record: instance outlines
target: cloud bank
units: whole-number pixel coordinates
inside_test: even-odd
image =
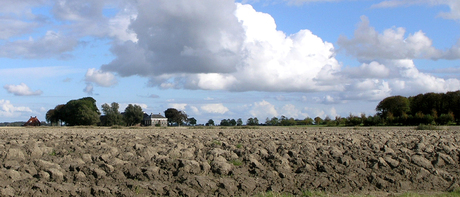
[[[22,83],[18,85],[4,85],[4,89],[6,89],[8,93],[11,93],[15,95],[16,96],[32,96],[41,95],[43,92],[40,90],[32,91],[26,84]]]
[[[338,48],[307,29],[303,29],[289,35],[279,30],[273,17],[268,14],[256,11],[250,4],[237,3],[233,0],[203,0],[197,1],[179,0],[175,1],[161,0],[103,0],[99,1],[87,0],[72,1],[68,0],[16,1],[6,0],[0,10],[4,15],[0,20],[0,57],[34,59],[50,58],[65,59],[73,56],[71,52],[83,43],[82,39],[90,37],[111,39],[111,51],[115,58],[99,69],[93,68],[87,71],[84,79],[87,85],[84,91],[89,94],[93,94],[94,86],[110,87],[118,83],[114,74],[121,77],[138,76],[148,78],[148,84],[155,87],[164,88],[240,91],[289,92],[335,92],[335,96],[321,98],[321,103],[328,104],[340,103],[344,100],[380,100],[387,96],[398,94],[408,94],[431,91],[442,92],[458,89],[459,80],[455,78],[441,78],[419,71],[414,63],[416,59],[436,60],[440,59],[455,60],[460,59],[460,41],[448,49],[438,49],[433,46],[433,42],[422,30],[415,32],[408,32],[402,27],[395,27],[379,32],[373,27],[367,17],[363,16],[351,39],[341,35],[337,40]],[[373,5],[372,8],[383,8],[416,5],[448,5],[451,11],[439,13],[441,18],[460,20],[459,0],[420,0],[416,1],[402,0],[387,0]],[[49,25],[50,18],[61,24],[41,35],[24,38],[36,29]],[[336,54],[342,52],[358,60],[360,65],[344,65],[336,59]],[[39,92],[13,86],[5,87],[11,93],[22,95],[39,95]],[[32,8],[46,6],[52,6],[48,16],[32,12]],[[298,4],[335,0],[286,0],[290,4]],[[222,106],[216,113],[227,113]],[[195,110],[210,111],[195,106]],[[266,112],[274,115],[280,112],[272,111]],[[271,107],[261,102],[256,105]]]
[[[140,2],[137,17],[131,25],[132,29],[138,37],[138,42],[127,41],[121,44],[117,44],[112,47],[112,52],[116,55],[116,59],[110,63],[100,68],[105,71],[117,72],[121,76],[141,75],[150,78],[150,85],[165,88],[178,88],[237,91],[311,91],[342,90],[341,85],[326,83],[335,77],[330,74],[340,70],[340,65],[334,56],[334,48],[332,44],[324,41],[309,30],[302,30],[292,35],[286,35],[282,32],[277,30],[275,21],[270,15],[255,11],[252,6],[235,3],[230,0],[219,2],[209,0],[204,2],[178,1],[157,1]]]

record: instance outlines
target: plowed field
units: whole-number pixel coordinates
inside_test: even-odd
[[[447,191],[457,188],[460,175],[459,163],[460,159],[460,133],[458,128],[436,131],[417,131],[412,128],[306,128],[260,127],[256,129],[216,129],[152,128],[130,129],[37,127],[39,128],[0,128],[0,196],[201,196],[249,196],[270,191],[300,194],[304,191],[323,191],[333,194],[384,194],[401,193],[406,191],[429,192]]]

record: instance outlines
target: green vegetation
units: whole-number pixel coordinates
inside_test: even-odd
[[[143,112],[141,107],[139,105],[135,105],[129,104],[126,108],[124,113],[123,115],[123,119],[127,126],[133,126],[140,123],[143,119],[144,112]]]
[[[105,115],[101,117],[101,124],[99,125],[105,126],[124,125],[123,116],[119,111],[119,104],[115,102],[114,102],[110,105],[106,103],[101,106],[104,114]]]
[[[168,118],[168,123],[172,125],[174,123],[178,125],[179,126],[184,124],[184,122],[187,122],[188,118],[185,112],[180,111],[174,108],[169,108],[163,113],[165,113],[165,117]],[[196,122],[195,123],[196,125]]]
[[[250,119],[249,117],[246,123],[246,125],[252,126],[257,125],[259,125],[259,121],[257,117],[253,118],[251,117]]]
[[[229,162],[235,166],[239,166],[243,165],[243,162],[241,160],[235,159],[237,160],[232,160]]]
[[[441,130],[446,128],[438,127],[440,126],[430,125],[424,125],[422,124],[418,126],[417,125],[416,130]]]
[[[112,128],[118,128],[122,125],[132,126],[141,123],[144,113],[141,106],[129,104],[123,116],[119,111],[119,104],[114,101],[111,105],[107,104],[102,104],[102,110],[104,114],[102,117],[96,105],[96,100],[91,97],[85,97],[83,98],[69,101],[65,104],[58,105],[53,109],[48,110],[46,114],[46,119],[52,127],[53,124],[57,125],[76,126],[112,126]]]
[[[386,98],[380,102],[376,108],[380,117],[385,125],[418,125],[422,124],[427,125],[447,125],[457,123],[459,123],[460,111],[460,91],[455,92],[439,93],[431,93],[421,94],[410,97],[394,96]]]
[[[223,119],[222,121],[221,119],[220,126],[235,126],[237,125],[237,121],[234,119]]]
[[[56,156],[57,154],[55,150],[54,150],[48,154],[51,156]]]
[[[219,145],[219,146],[223,144],[219,141],[218,140],[214,140],[212,143],[212,144]]]
[[[209,119],[207,123],[206,122],[206,126],[215,126],[215,123],[213,119]]]
[[[265,123],[260,123],[258,117],[251,117],[246,120],[246,127],[242,127],[243,123],[242,118],[234,119],[221,119],[219,129],[226,129],[232,126],[237,129],[255,129],[255,126],[299,126],[308,125],[334,127],[341,126],[407,126],[428,125],[455,125],[460,123],[460,89],[459,91],[443,93],[427,93],[409,97],[399,96],[393,96],[385,98],[374,109],[378,112],[372,116],[366,116],[364,113],[358,116],[351,114],[347,117],[320,117],[300,119],[289,118],[285,116],[266,118]],[[130,104],[125,110],[123,118],[118,110],[119,105],[116,103],[102,105],[102,110],[104,114],[101,118],[100,113],[95,104],[96,102],[92,97],[86,97],[76,100],[72,100],[65,104],[59,105],[47,112],[46,119],[52,125],[64,124],[68,126],[81,125],[100,125],[105,126],[124,125],[131,126],[139,124],[143,118],[142,107]],[[194,118],[190,118],[183,112],[173,108],[168,108],[165,112],[169,125],[181,125],[186,124],[195,126],[198,121]],[[217,126],[213,119],[209,119],[205,125],[208,126]],[[195,127],[195,129],[216,129],[208,127]],[[426,129],[426,126],[422,126],[417,129]]]
[[[91,97],[86,97],[76,100],[72,100],[68,102],[58,110],[58,116],[61,121],[65,122],[67,126],[84,125],[96,125],[100,120],[100,113],[96,105],[96,100]]]

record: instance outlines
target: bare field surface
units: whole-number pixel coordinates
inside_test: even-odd
[[[456,127],[435,131],[417,131],[407,127],[357,128],[314,128],[260,127],[256,129],[213,129],[153,128],[127,129],[44,127],[32,128],[0,128],[0,196],[251,196],[269,191],[299,195],[306,191],[323,191],[329,194],[346,195],[372,195],[383,196],[411,191],[426,193],[450,191],[459,187],[460,130]]]

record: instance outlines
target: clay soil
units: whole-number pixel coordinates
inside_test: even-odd
[[[321,191],[328,194],[347,195],[392,195],[408,191],[425,192],[442,192],[457,189],[460,173],[459,165],[460,153],[460,133],[458,128],[435,131],[417,131],[411,128],[305,128],[261,127],[254,129],[220,129],[148,128],[132,129],[40,127],[36,128],[0,128],[0,196],[252,196],[269,191],[299,195],[306,191]]]

